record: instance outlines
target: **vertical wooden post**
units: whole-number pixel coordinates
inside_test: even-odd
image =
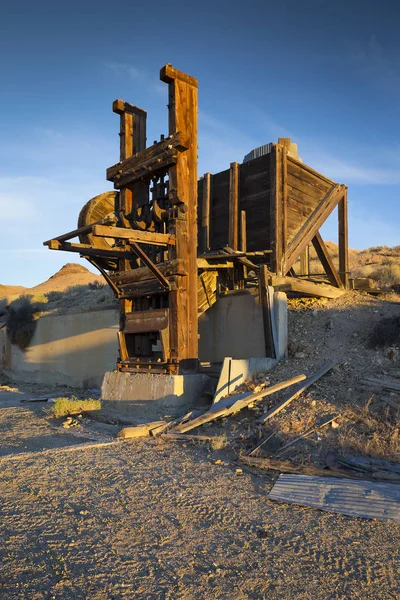
[[[202,187],[202,223],[201,221],[202,231],[201,241],[202,243],[202,251],[206,251],[210,250],[210,215],[211,193],[211,173],[206,173],[203,178]]]
[[[280,276],[286,275],[284,263],[286,248],[286,198],[287,194],[286,187],[286,152],[282,145],[274,145],[271,155],[271,161],[270,166],[271,170],[270,215],[270,244],[272,252],[271,257],[271,270]]]
[[[229,238],[228,243],[229,247],[236,251],[238,250],[239,246],[238,242],[239,222],[239,163],[233,162],[230,166],[230,176],[229,199]]]
[[[112,108],[115,113],[120,115],[120,159],[121,161],[145,149],[146,147],[146,126],[147,112],[122,100],[118,99],[113,102]],[[114,207],[123,222],[132,213],[133,207],[136,199],[131,188],[127,187],[120,188],[118,206]],[[132,311],[132,300],[128,299],[120,299],[120,324],[122,330],[125,313]],[[121,330],[118,335],[120,355],[122,361],[127,360],[128,356],[126,341],[123,333]],[[122,257],[118,262],[119,271],[124,271],[131,268],[131,262]],[[135,196],[138,194],[143,196],[148,194],[148,185],[144,185],[135,187]],[[144,336],[135,336],[135,345],[138,339]]]
[[[120,115],[120,159],[121,161],[145,149],[146,147],[146,124],[147,114],[144,110],[118,99],[113,102],[113,112]],[[120,189],[119,200],[119,209],[123,214],[123,216],[128,216],[132,212],[133,202],[132,190],[127,187]]]
[[[240,217],[240,221],[241,225],[240,230],[240,248],[241,252],[247,252],[247,231],[246,216],[246,212],[245,210],[241,210]]]
[[[308,244],[302,253],[301,252],[300,259],[300,274],[303,275],[308,276],[309,274],[309,246]]]
[[[348,213],[347,190],[347,185],[346,187],[343,196],[338,205],[338,234],[339,256],[339,274],[345,290],[349,288],[349,276],[348,253]]]
[[[169,295],[171,356],[179,357],[179,373],[196,372],[198,368],[198,328],[197,305],[197,143],[198,117],[198,83],[196,79],[177,70],[168,64],[160,71],[160,79],[169,84],[169,134],[172,135],[179,131],[184,139],[187,140],[188,150],[179,152],[176,165],[169,169],[169,188],[170,200],[176,205],[176,218],[168,222],[169,231],[175,234],[176,244],[171,250],[171,258],[181,258],[185,275],[181,274],[176,277],[176,290],[171,291]]]

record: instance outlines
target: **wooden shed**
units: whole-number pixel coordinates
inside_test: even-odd
[[[280,138],[277,144],[269,144],[267,153],[241,164],[231,163],[230,168],[215,174],[207,174],[198,182],[199,214],[199,254],[217,250],[225,246],[237,251],[271,251],[265,255],[269,270],[281,277],[296,276],[292,266],[304,253],[311,242],[313,244],[327,277],[332,285],[338,288],[348,288],[348,239],[347,216],[347,186],[335,182],[303,163],[290,152],[291,142],[289,138]],[[338,208],[339,269],[336,268],[319,233],[319,229],[337,206]]]

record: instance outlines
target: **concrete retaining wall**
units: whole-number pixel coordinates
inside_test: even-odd
[[[31,344],[25,352],[10,344],[4,329],[0,330],[0,366],[8,372],[16,380],[51,384],[61,384],[84,388],[93,387],[100,388],[104,374],[115,369],[118,353],[117,337],[119,313],[116,309],[99,311],[42,317],[37,322],[36,330]],[[229,294],[221,298],[199,318],[199,357],[201,361],[222,362],[226,356],[239,359],[256,358],[265,357],[265,347],[262,311],[257,294],[244,291]],[[280,357],[285,357],[287,342],[287,312],[286,297],[283,293],[274,295],[274,307]]]
[[[119,313],[115,309],[99,311],[43,317],[38,320],[31,345],[24,352],[9,342],[4,328],[0,337],[0,366],[17,380],[49,384],[67,385],[80,388],[101,387],[104,373],[115,368],[118,353],[117,340]]]

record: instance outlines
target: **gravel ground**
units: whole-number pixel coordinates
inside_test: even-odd
[[[340,598],[381,599],[398,598],[400,593],[399,562],[399,528],[392,524],[355,519],[269,501],[266,497],[272,481],[249,470],[237,473],[237,466],[223,455],[204,446],[184,445],[148,440],[67,452],[65,448],[0,457],[0,482],[2,499],[0,511],[1,546],[0,597],[9,600],[69,599],[73,600],[144,599],[178,599]],[[10,418],[4,407],[0,412],[2,424]]]

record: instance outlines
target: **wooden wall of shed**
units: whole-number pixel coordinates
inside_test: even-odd
[[[271,155],[269,154],[239,165],[239,211],[246,210],[247,230],[247,247],[248,251],[265,250],[270,249],[270,169]],[[228,245],[229,229],[229,191],[230,171],[228,169],[211,176],[210,226],[210,250],[216,250]],[[202,243],[202,201],[198,202],[199,250],[203,252]],[[203,180],[201,179],[198,184],[199,199],[202,198]]]
[[[287,172],[286,176],[287,190],[287,242],[289,242],[310,216],[327,193],[335,183],[317,172],[299,162],[288,155],[287,160]]]

